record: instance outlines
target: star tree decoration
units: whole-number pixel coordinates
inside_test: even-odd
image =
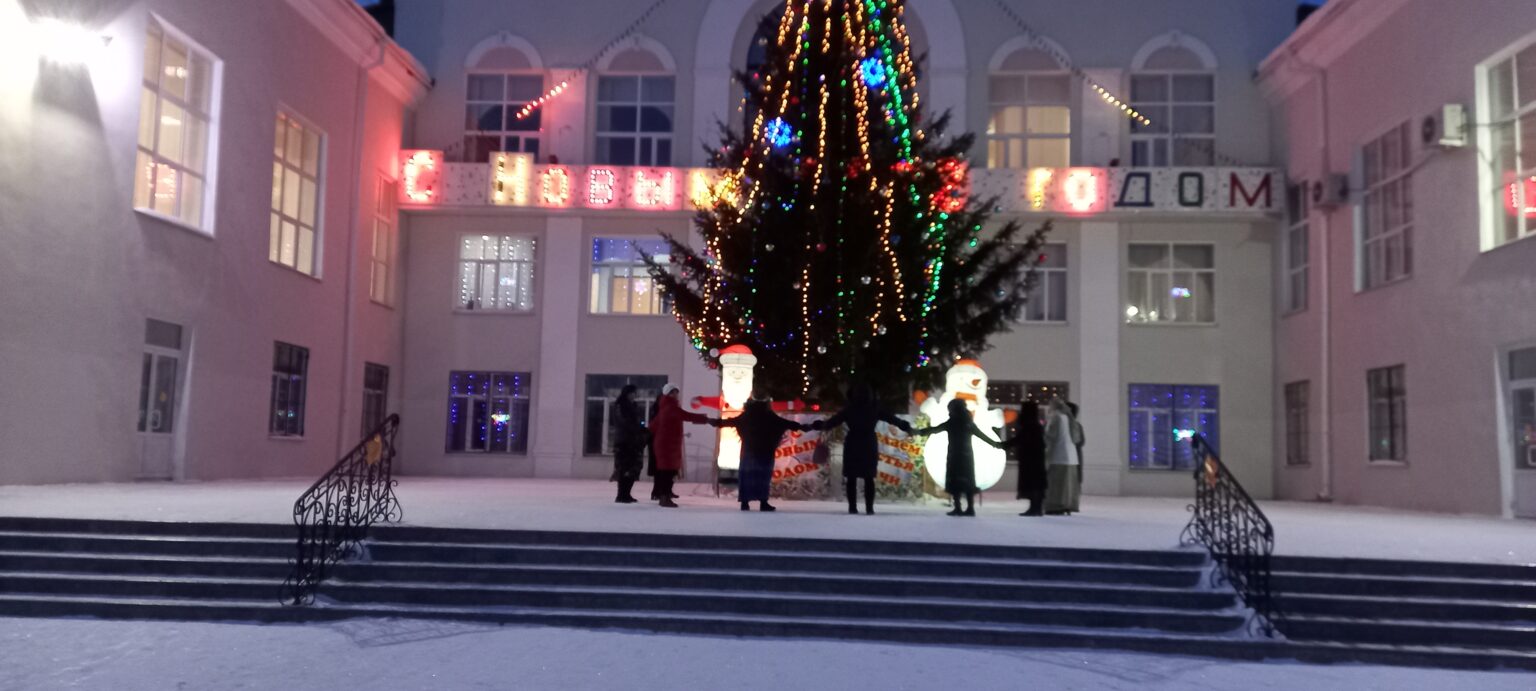
[[[777,20],[776,38],[768,47],[766,63],[755,74],[740,73],[749,120],[741,133],[724,126],[721,147],[708,150],[721,175],[694,219],[703,251],[669,235],[670,261],[664,265],[648,258],[650,270],[696,350],[708,362],[726,345],[744,343],[760,358],[755,383],[774,398],[806,397],[836,403],[846,383],[857,377],[893,396],[936,384],[952,361],[986,351],[990,338],[1018,320],[1034,282],[1049,221],[1030,233],[1013,221],[987,231],[992,200],[972,200],[966,158],[973,136],[945,137],[947,114],[926,123],[918,101],[917,74],[904,21],[905,0],[790,0]]]

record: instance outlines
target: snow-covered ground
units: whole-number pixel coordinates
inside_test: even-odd
[[[1528,691],[1536,686],[1536,675],[1507,672],[1467,672],[1339,665],[1264,664],[1099,651],[974,649],[807,640],[742,639],[391,620],[362,620],[306,626],[14,619],[0,618],[0,689],[38,691],[69,689],[114,691],[260,689],[299,691],[311,689],[443,690],[450,689],[677,689],[798,690],[837,689],[1096,690],[1119,691],[1207,690],[1408,691]]]
[[[512,529],[637,532],[965,542],[970,543],[1146,549],[1174,548],[1188,516],[1185,499],[1084,497],[1082,513],[1071,517],[1020,518],[1023,504],[998,491],[985,496],[976,520],[945,517],[943,504],[878,504],[876,516],[849,516],[840,502],[781,502],[778,514],[742,513],[732,501],[715,497],[708,485],[679,485],[682,508],[667,510],[645,501],[632,506],[612,504],[613,485],[597,481],[461,479],[404,477],[397,488],[407,525]],[[1275,525],[1279,554],[1536,564],[1536,522],[1288,502],[1266,502],[1262,506]],[[0,515],[81,517],[179,521],[290,522],[292,504],[309,481],[286,481],[234,481],[180,484],[146,483],[33,486],[0,486]],[[647,496],[648,484],[637,487],[636,496]]]

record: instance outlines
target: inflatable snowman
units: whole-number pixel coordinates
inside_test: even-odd
[[[990,407],[987,399],[988,377],[977,360],[961,359],[947,371],[945,390],[939,397],[927,397],[920,402],[920,411],[928,417],[931,425],[941,424],[948,419],[947,404],[956,399],[965,401],[977,427],[994,440],[1006,423],[1004,410]],[[972,436],[967,439],[972,446],[977,487],[984,491],[996,484],[1002,478],[1006,465],[1006,452]],[[947,434],[936,434],[928,437],[924,447],[924,461],[927,472],[937,485],[942,487],[946,473],[948,444],[959,439]]]

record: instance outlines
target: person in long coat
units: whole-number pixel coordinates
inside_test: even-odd
[[[1085,444],[1085,435],[1083,427],[1080,422],[1080,406],[1072,401],[1065,401],[1071,417],[1070,435],[1077,452],[1079,463],[1077,467],[1077,475],[1080,488],[1087,459],[1083,451]]]
[[[632,495],[632,489],[643,468],[643,456],[649,440],[649,433],[642,420],[639,404],[633,399],[638,389],[634,384],[624,385],[614,405],[610,422],[613,433],[614,470],[611,479],[619,484],[615,503],[637,503]]]
[[[1067,515],[1079,511],[1080,477],[1080,459],[1072,437],[1072,418],[1066,404],[1058,398],[1051,403],[1046,435],[1048,470],[1048,486],[1044,511],[1050,515]]]
[[[846,424],[848,429],[843,448],[843,475],[845,480],[849,514],[857,514],[857,482],[863,480],[866,514],[873,514],[875,495],[874,481],[877,473],[879,456],[876,426],[882,421],[911,434],[912,428],[908,423],[881,409],[872,389],[866,384],[860,383],[850,387],[847,404],[840,412],[828,419],[813,424],[813,429],[828,430]]]
[[[974,436],[998,448],[1004,448],[1001,443],[989,437],[976,426],[964,400],[954,399],[948,405],[949,419],[937,426],[914,430],[914,435],[929,435],[943,432],[949,435],[945,484],[945,490],[953,497],[954,508],[946,515],[955,516],[974,516],[974,498],[978,490],[975,478],[974,459],[970,438]],[[961,510],[962,498],[966,508]]]
[[[654,436],[651,444],[647,445],[645,471],[646,475],[653,478],[657,477],[656,466],[656,459],[654,441]],[[652,401],[649,407],[648,414],[646,419],[652,421],[651,427],[654,434],[654,422],[658,414],[660,402],[660,397]],[[653,488],[651,494],[651,501],[658,500],[657,484],[653,481]]]
[[[738,480],[738,494],[741,510],[750,511],[750,501],[759,501],[759,510],[767,512],[777,509],[768,503],[776,452],[785,433],[791,430],[805,431],[811,427],[780,417],[774,413],[768,399],[754,397],[746,403],[740,415],[727,419],[711,419],[708,424],[718,427],[730,427],[736,429],[742,440]]]
[[[1045,454],[1045,431],[1040,419],[1039,405],[1033,401],[1026,401],[1021,407],[1012,442],[1015,448],[1018,471],[1018,483],[1017,498],[1029,500],[1029,507],[1021,516],[1043,516],[1044,498],[1049,484]]]
[[[663,388],[662,396],[657,400],[657,409],[649,425],[652,435],[650,447],[655,467],[655,487],[653,491],[653,499],[659,500],[661,506],[671,508],[678,506],[673,500],[677,496],[673,491],[674,483],[683,466],[683,423],[706,424],[710,419],[703,415],[683,410],[679,401],[677,387],[670,384]]]

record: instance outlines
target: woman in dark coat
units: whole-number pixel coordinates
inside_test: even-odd
[[[1021,516],[1043,516],[1043,502],[1047,487],[1047,469],[1045,459],[1044,427],[1041,423],[1038,404],[1032,400],[1022,404],[1013,440],[1018,467],[1018,498],[1030,500],[1029,508]]]
[[[857,384],[850,388],[847,403],[843,410],[831,418],[814,424],[812,429],[827,430],[846,424],[848,429],[843,448],[843,475],[845,480],[849,514],[856,514],[857,482],[863,480],[866,514],[872,514],[875,496],[874,480],[878,469],[878,442],[875,431],[877,423],[883,421],[910,434],[912,429],[906,422],[880,409],[872,389],[867,384]]]
[[[742,439],[739,472],[738,497],[742,511],[750,510],[749,502],[758,501],[760,511],[773,511],[777,509],[768,503],[776,452],[785,432],[792,430],[804,431],[811,428],[780,417],[774,413],[768,400],[754,397],[746,403],[741,414],[733,418],[708,421],[713,426],[735,428]]]
[[[638,387],[630,383],[624,386],[614,404],[610,423],[613,429],[614,470],[611,479],[619,484],[615,503],[634,503],[638,501],[630,493],[643,468],[643,458],[649,439],[649,433],[644,424],[639,405],[633,400]]]
[[[974,498],[978,490],[975,479],[974,460],[970,439],[973,435],[998,448],[1002,448],[1002,443],[992,439],[976,427],[964,400],[954,399],[948,405],[949,419],[938,426],[915,430],[912,434],[927,435],[943,432],[949,435],[945,484],[945,490],[953,497],[954,507],[947,515],[954,516],[974,516]],[[962,512],[961,505],[963,497],[966,507]]]

